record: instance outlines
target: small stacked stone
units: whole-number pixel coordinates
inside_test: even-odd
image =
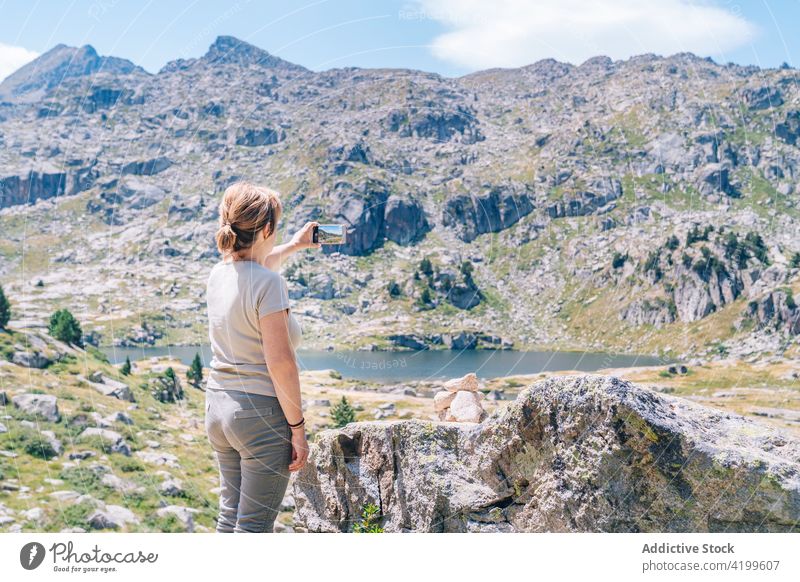
[[[487,415],[481,404],[484,395],[478,391],[479,386],[478,379],[475,373],[470,373],[460,378],[450,380],[444,383],[444,390],[437,392],[434,397],[434,406],[440,420],[459,422],[470,422],[477,423],[482,421]]]

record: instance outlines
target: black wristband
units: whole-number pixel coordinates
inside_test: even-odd
[[[304,416],[298,423],[294,424],[289,423],[289,427],[292,428],[296,428],[302,426],[305,422]]]

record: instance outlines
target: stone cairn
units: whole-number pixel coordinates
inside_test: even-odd
[[[437,392],[434,396],[434,406],[440,420],[446,421],[479,423],[488,415],[481,405],[484,394],[478,391],[479,386],[478,379],[475,373],[469,373],[460,378],[450,380],[444,383],[444,390]]]

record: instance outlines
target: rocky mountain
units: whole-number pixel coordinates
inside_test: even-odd
[[[127,60],[114,57],[100,57],[92,46],[87,45],[77,48],[60,44],[13,73],[0,83],[0,99],[7,102],[38,102],[54,91],[67,79],[99,75],[113,79],[116,75],[146,74],[144,70]]]
[[[734,532],[796,531],[800,517],[800,441],[746,419],[657,393],[613,377],[590,375],[547,379],[521,392],[515,401],[480,424],[439,423],[406,421],[352,423],[340,431],[320,432],[309,462],[294,481],[295,525],[306,530],[328,532],[351,531],[361,520],[365,506],[377,506],[380,526],[387,532]]]
[[[263,182],[281,191],[287,212],[284,234],[310,219],[347,223],[350,237],[343,247],[295,257],[285,272],[310,345],[369,348],[416,344],[435,348],[442,333],[456,328],[469,337],[489,336],[505,347],[550,346],[667,354],[673,358],[709,358],[724,355],[797,354],[800,313],[793,296],[800,288],[799,200],[800,73],[791,68],[769,69],[718,63],[689,54],[640,56],[619,62],[600,56],[577,66],[546,60],[518,69],[492,69],[453,79],[413,70],[347,68],[313,72],[232,37],[220,37],[201,58],[175,60],[153,75],[121,59],[97,56],[92,48],[57,47],[0,83],[0,272],[20,322],[40,320],[43,306],[69,304],[101,344],[184,343],[205,341],[203,291],[208,269],[218,258],[213,240],[217,200],[223,189],[238,178]],[[85,282],[78,297],[72,292],[75,279]]]

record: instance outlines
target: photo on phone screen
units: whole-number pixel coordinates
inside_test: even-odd
[[[315,234],[315,241],[325,245],[343,244],[346,239],[346,229],[344,225],[338,224],[320,224],[317,228]]]

